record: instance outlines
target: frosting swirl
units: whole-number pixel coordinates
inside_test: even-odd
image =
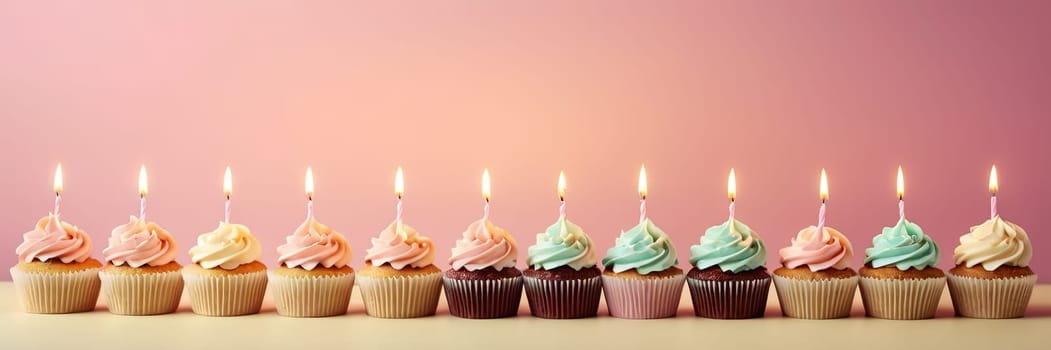
[[[350,260],[352,255],[349,244],[342,235],[319,222],[311,215],[290,235],[286,237],[286,243],[276,248],[279,255],[278,264],[291,268],[300,267],[306,270],[312,270],[319,265],[326,268],[343,268]]]
[[[691,246],[690,250],[691,254],[690,263],[695,265],[699,269],[705,269],[717,265],[722,271],[735,273],[752,270],[764,266],[767,258],[767,254],[765,246],[757,232],[752,231],[748,226],[732,218],[722,224],[708,228],[700,240],[700,244]]]
[[[593,250],[592,240],[579,226],[569,221],[563,215],[543,233],[536,234],[536,244],[528,248],[527,264],[532,266],[536,269],[545,269],[549,270],[564,266],[568,266],[578,271],[584,268],[596,267],[597,259]]]
[[[505,268],[513,268],[517,260],[517,245],[512,236],[505,230],[494,225],[488,219],[482,219],[470,224],[460,240],[456,241],[449,262],[454,270],[458,270],[466,268],[469,272],[491,267],[499,271]]]
[[[790,269],[806,265],[814,272],[830,268],[841,270],[848,267],[848,263],[853,254],[852,246],[845,236],[836,229],[826,226],[821,234],[814,225],[800,231],[795,238],[791,239],[791,246],[780,249],[781,262]]]
[[[607,268],[612,268],[614,272],[618,273],[634,269],[640,274],[644,275],[652,272],[663,271],[678,264],[676,249],[672,244],[669,236],[647,218],[636,226],[629,230],[621,233],[614,246],[607,251],[607,255],[601,262]]]
[[[960,245],[954,249],[954,259],[956,264],[962,264],[969,267],[981,264],[985,270],[992,271],[1001,266],[1027,267],[1032,256],[1032,245],[1026,232],[1019,226],[998,216],[971,228],[969,233],[960,237]]]
[[[257,261],[261,255],[261,248],[257,239],[249,231],[244,225],[221,222],[214,231],[202,234],[197,238],[197,245],[189,250],[191,261],[207,269],[218,267],[228,270],[234,269],[241,265]]]
[[[52,259],[57,259],[63,263],[80,262],[86,261],[90,256],[92,249],[90,237],[82,230],[66,222],[61,222],[58,215],[50,213],[48,216],[40,219],[33,230],[23,234],[23,242],[16,249],[16,253],[21,261],[28,263],[35,259],[45,263]]]
[[[435,257],[435,251],[431,239],[420,235],[413,227],[395,222],[389,225],[375,238],[371,238],[372,246],[366,252],[365,261],[377,266],[389,264],[394,268],[400,270],[408,266],[415,268],[422,268],[432,264]]]
[[[109,240],[109,246],[102,251],[106,261],[116,266],[126,264],[132,267],[140,267],[144,265],[153,266],[160,266],[170,263],[175,260],[177,253],[177,247],[171,234],[152,221],[148,223],[132,215],[128,223],[118,226],[112,230]]]
[[[912,268],[919,270],[937,265],[940,254],[938,246],[930,237],[924,234],[918,225],[901,218],[894,227],[884,227],[881,234],[873,237],[873,247],[866,249],[866,257],[863,263],[871,263],[872,267],[876,268],[893,265],[903,271]]]

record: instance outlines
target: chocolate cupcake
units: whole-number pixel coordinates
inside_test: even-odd
[[[443,274],[443,282],[450,313],[455,316],[464,318],[483,319],[509,317],[517,314],[522,292],[523,281],[521,272],[515,268],[517,252],[517,245],[509,233],[484,218],[471,224],[453,249],[449,261],[452,268]]]
[[[524,272],[525,290],[531,313],[534,317],[557,319],[567,319],[592,317],[596,315],[602,290],[601,272],[596,266],[597,260],[592,248],[592,241],[582,229],[568,220],[562,215],[556,223],[552,225],[543,233],[537,234],[537,243],[528,249],[527,263],[530,267]]]
[[[764,317],[771,279],[765,269],[766,255],[765,246],[757,233],[741,222],[732,218],[722,224],[709,228],[700,239],[700,244],[692,246],[690,262],[694,267],[687,275],[687,285],[689,286],[696,316],[719,319],[740,319]]]

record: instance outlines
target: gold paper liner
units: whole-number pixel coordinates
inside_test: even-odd
[[[180,271],[176,270],[172,271],[141,274],[113,274],[103,270],[98,273],[102,283],[102,290],[107,302],[108,309],[111,313],[123,315],[151,315],[171,313],[175,311],[179,304],[184,284]]]
[[[288,277],[269,271],[269,286],[271,290],[278,315],[293,317],[321,317],[341,315],[346,314],[354,283],[355,276],[353,272],[336,275],[307,276]]]
[[[609,313],[613,317],[631,319],[650,319],[674,317],[678,309],[684,285],[685,275],[681,273],[677,275],[657,278],[623,278],[602,274],[602,285]]]
[[[949,290],[955,310],[957,315],[965,317],[995,319],[1023,317],[1037,279],[1035,274],[1010,278],[982,279],[959,276],[947,273]]]
[[[836,279],[804,280],[782,277],[774,274],[773,277],[779,302],[784,316],[805,319],[831,319],[849,317],[859,277],[855,275],[848,278]]]
[[[209,316],[236,316],[259,313],[267,285],[267,271],[259,271],[242,274],[218,275],[202,275],[189,273],[184,270],[183,275],[194,313]]]
[[[25,311],[29,313],[50,314],[70,313],[92,311],[96,305],[100,291],[99,268],[94,268],[71,272],[62,272],[40,273],[23,271],[16,266],[10,269],[17,295]]]
[[[913,320],[934,318],[942,292],[945,286],[946,277],[910,279],[885,279],[861,277],[859,286],[866,314],[870,317],[897,320]]]
[[[439,270],[433,273],[424,275],[396,276],[377,278],[360,275],[356,278],[358,287],[365,305],[366,312],[369,316],[381,318],[410,318],[430,316],[435,314],[442,287],[442,274]]]

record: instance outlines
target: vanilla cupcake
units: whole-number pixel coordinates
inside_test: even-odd
[[[351,249],[344,236],[320,223],[311,215],[290,235],[286,237],[286,243],[277,248],[279,267],[269,273],[269,281],[278,315],[294,317],[320,317],[346,314],[354,282],[354,270],[346,264],[351,260]]]
[[[948,271],[948,284],[954,307],[958,316],[978,318],[1016,318],[1024,316],[1025,310],[1030,300],[1037,276],[1028,265],[1032,256],[1032,245],[1025,230],[1015,224],[996,216],[973,228],[960,238],[960,245],[955,248],[954,255],[955,267]]]
[[[110,312],[123,315],[150,315],[172,313],[177,309],[182,293],[184,284],[180,271],[181,265],[175,262],[177,247],[171,234],[153,222],[148,222],[132,216],[127,224],[121,225],[112,230],[109,246],[102,251],[108,265],[99,273],[102,283],[102,287]]]
[[[387,318],[410,318],[430,316],[435,314],[442,288],[442,271],[433,265],[435,250],[432,240],[421,235],[411,226],[394,221],[371,240],[372,246],[366,250],[365,262],[366,266],[359,272],[358,283],[367,314],[372,317]]]
[[[895,226],[883,228],[882,233],[873,238],[873,247],[866,249],[865,266],[860,269],[860,288],[866,314],[871,317],[906,320],[933,318],[935,314],[946,280],[944,273],[936,267],[939,257],[939,247],[930,237],[924,234],[921,228],[902,217]]]
[[[89,236],[83,231],[65,222],[61,222],[57,214],[51,214],[40,219],[34,229],[23,234],[23,242],[16,249],[19,260],[17,265],[10,269],[16,292],[25,312],[53,314],[90,311],[94,309],[99,295],[100,283],[98,272],[102,266],[99,261],[91,258],[92,244]]]
[[[774,271],[773,278],[782,312],[787,317],[810,319],[827,319],[849,317],[858,283],[858,274],[848,265],[853,253],[853,248],[848,239],[839,231],[827,226],[820,230],[813,225],[800,231],[791,241],[791,246],[782,248],[779,252],[783,266]]]
[[[261,247],[257,240],[244,225],[221,222],[214,231],[202,234],[198,237],[197,245],[189,250],[192,264],[184,267],[182,271],[194,313],[210,316],[234,316],[259,313],[267,285],[267,267],[259,261],[261,254]]]

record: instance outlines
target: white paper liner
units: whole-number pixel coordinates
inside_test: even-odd
[[[861,276],[859,285],[866,315],[878,318],[898,320],[912,320],[934,318],[942,292],[945,286],[946,277],[906,279],[886,279],[872,278]]]
[[[541,279],[524,276],[524,287],[532,315],[540,318],[563,319],[590,317],[596,316],[602,291],[601,286],[602,281],[600,276],[585,279],[553,280]]]
[[[631,319],[651,319],[672,317],[676,315],[684,286],[685,275],[680,273],[679,275],[657,278],[623,278],[602,274],[604,293],[609,313],[612,317]]]
[[[360,275],[356,279],[365,306],[366,312],[369,316],[381,318],[411,318],[435,315],[442,288],[442,275],[439,270],[433,273],[422,275],[396,276],[376,278]]]
[[[506,278],[487,280],[463,280],[443,277],[445,292],[450,314],[461,318],[484,319],[509,317],[516,315],[520,305],[523,288],[523,276],[515,276]]]
[[[268,285],[271,291],[277,313],[282,316],[295,317],[326,317],[346,314],[354,283],[355,276],[353,272],[336,275],[310,276],[284,276],[273,271],[268,272],[269,279]]]
[[[141,274],[109,273],[103,270],[98,273],[102,283],[102,289],[108,308],[111,313],[123,315],[151,315],[171,313],[175,311],[179,304],[184,285],[182,276],[179,270]]]
[[[92,268],[79,271],[50,273],[26,272],[16,266],[9,269],[17,292],[16,293],[26,313],[53,314],[84,312],[94,310],[100,291],[100,281],[98,275],[99,268]]]
[[[782,277],[774,274],[773,277],[776,288],[776,292],[780,303],[783,315],[789,317],[805,319],[831,319],[849,317],[859,277],[855,275],[848,278],[836,279],[805,280]]]
[[[218,275],[212,275],[189,273],[184,271],[183,275],[194,313],[209,316],[235,316],[259,313],[267,285],[267,271],[260,271],[242,274]]]
[[[949,290],[955,310],[957,315],[966,317],[994,319],[1023,317],[1037,279],[1035,274],[1011,278],[983,279],[959,276],[947,272]]]
[[[686,280],[691,292],[691,298],[694,305],[695,315],[703,317],[722,319],[737,319],[763,317],[768,299],[771,278],[765,277],[760,279],[744,280],[730,280],[722,281],[687,278]]]

